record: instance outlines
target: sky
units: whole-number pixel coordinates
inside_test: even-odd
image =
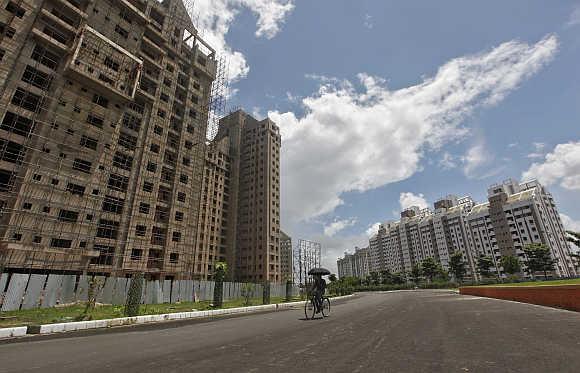
[[[472,196],[476,201],[485,201],[488,186],[509,178],[520,180],[538,178],[554,196],[566,227],[580,232],[580,1],[544,1],[526,0],[471,2],[457,0],[423,1],[365,0],[195,0],[192,13],[204,37],[228,60],[230,87],[228,108],[242,108],[260,120],[268,116],[280,126],[282,137],[281,166],[281,228],[297,242],[301,238],[322,243],[324,265],[335,271],[337,258],[357,246],[365,246],[380,222],[396,219],[401,209],[413,205],[428,207],[437,199],[449,194]]]

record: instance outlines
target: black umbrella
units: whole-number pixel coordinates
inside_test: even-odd
[[[330,275],[331,273],[330,271],[324,268],[313,268],[307,273],[310,275]]]

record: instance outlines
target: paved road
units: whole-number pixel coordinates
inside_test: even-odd
[[[312,321],[304,321],[300,309],[247,316],[193,324],[166,324],[161,327],[139,327],[119,329],[94,335],[77,335],[64,338],[0,344],[0,372],[102,372],[111,371],[136,372],[432,372],[580,372],[580,314],[571,312],[503,301],[465,296],[442,291],[417,291],[362,295],[333,307],[331,317]]]

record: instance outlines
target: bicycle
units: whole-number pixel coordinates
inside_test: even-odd
[[[305,316],[307,320],[311,320],[315,318],[316,314],[316,304],[315,306],[316,298],[313,294],[310,298],[306,300],[304,307]],[[320,310],[323,318],[329,316],[331,307],[330,299],[327,297],[323,297],[322,301],[321,310]]]

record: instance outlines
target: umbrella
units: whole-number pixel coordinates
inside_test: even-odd
[[[313,268],[307,273],[310,275],[330,275],[331,273],[330,271],[324,268]]]

